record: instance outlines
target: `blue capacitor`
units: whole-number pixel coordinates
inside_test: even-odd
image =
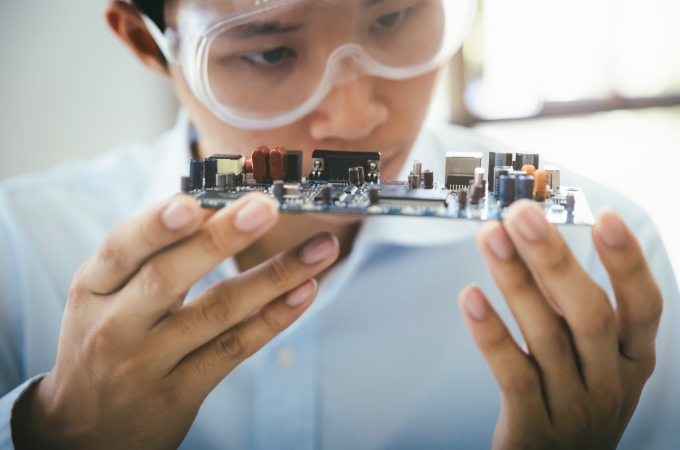
[[[213,158],[208,158],[204,160],[204,177],[205,181],[204,186],[205,189],[211,189],[216,187],[217,173],[217,159]]]
[[[533,199],[534,183],[534,176],[521,176],[518,180],[518,184],[519,188],[517,193],[516,191],[516,197],[519,201],[519,199],[529,199],[529,200]]]
[[[510,206],[515,200],[515,177],[513,176],[503,175],[499,177],[499,194],[500,206],[503,208]]]
[[[190,189],[193,190],[202,189],[203,187],[204,161],[197,159],[191,159],[190,162]]]

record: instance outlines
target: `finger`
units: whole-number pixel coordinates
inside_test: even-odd
[[[187,236],[197,229],[203,220],[202,210],[194,199],[186,195],[180,195],[172,198],[152,207],[140,215],[119,225],[108,234],[97,251],[86,263],[82,276],[86,287],[91,291],[98,294],[108,294],[120,288],[140,267],[151,255]]]
[[[233,370],[236,366],[259,350],[281,332],[299,318],[312,302],[317,292],[317,283],[313,279],[307,281],[286,295],[268,304],[256,314],[207,343],[183,359],[170,376],[174,377],[185,387],[184,392],[190,398],[203,398],[209,394],[219,382]]]
[[[168,314],[172,308],[194,284],[226,259],[245,249],[272,228],[278,218],[278,207],[266,195],[258,193],[248,195],[235,202],[232,206],[222,209],[216,213],[195,233],[183,241],[155,255],[145,263],[139,271],[121,291],[122,301],[117,304],[115,313],[124,318],[131,327],[141,327],[146,330],[150,329],[160,318]]]
[[[612,211],[601,213],[593,230],[593,241],[602,262],[608,273],[615,294],[617,305],[616,316],[621,352],[628,358],[635,360],[644,360],[654,357],[654,345],[663,306],[662,295],[649,267],[639,244],[620,216]]]
[[[292,249],[287,251],[244,273],[237,277],[225,280],[211,287],[207,292],[169,316],[154,328],[152,344],[168,357],[163,361],[169,361],[172,367],[187,354],[243,320],[255,311],[326,269],[339,257],[339,244],[335,236],[323,233]]]
[[[501,319],[478,287],[468,286],[461,291],[459,297],[459,304],[467,327],[472,337],[487,363],[500,388],[504,403],[514,413],[530,418],[536,418],[537,423],[549,416],[543,397],[541,383],[538,371],[532,361],[517,345]]]
[[[481,227],[477,238],[478,246],[495,281],[502,293],[525,338],[528,352],[534,359],[539,368],[545,389],[546,398],[549,408],[553,411],[566,411],[576,396],[585,393],[570,334],[563,320],[544,297],[532,274],[515,251],[502,225],[498,222],[487,222]]]
[[[563,314],[571,333],[578,355],[584,380],[587,388],[597,387],[603,390],[617,389],[612,380],[617,379],[619,358],[618,341],[613,310],[605,293],[588,275],[578,263],[560,234],[556,226],[549,224],[542,209],[530,201],[518,201],[510,207],[505,224],[507,232],[519,254],[533,273],[541,280],[547,295],[553,299]]]

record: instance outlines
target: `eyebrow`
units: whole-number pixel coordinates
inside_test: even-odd
[[[259,23],[252,23],[236,27],[228,32],[230,34],[237,35],[237,37],[244,38],[249,38],[261,36],[266,36],[282,34],[292,32],[299,30],[303,27],[302,23],[284,25],[279,22],[263,22]]]

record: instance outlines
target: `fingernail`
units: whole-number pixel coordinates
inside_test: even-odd
[[[163,210],[161,218],[163,225],[170,230],[177,230],[184,227],[196,219],[196,214],[194,208],[182,201],[175,201]]]
[[[507,260],[511,259],[514,253],[514,249],[507,236],[503,228],[499,223],[487,234],[487,241],[490,249],[496,257],[502,260]]]
[[[468,314],[478,321],[481,321],[487,318],[489,314],[489,306],[485,298],[483,298],[481,293],[475,288],[469,288],[464,294],[464,308]]]
[[[600,235],[607,246],[614,248],[624,246],[627,240],[628,236],[622,220],[619,215],[613,212],[607,212],[601,215],[599,224],[600,228]]]
[[[313,279],[306,282],[288,293],[285,301],[288,306],[292,307],[296,307],[301,305],[310,300],[315,294],[317,286],[317,281]]]
[[[545,237],[548,231],[548,224],[544,214],[536,207],[532,205],[528,205],[520,209],[515,215],[516,216],[514,220],[521,234],[529,241],[537,241]]]
[[[274,219],[274,205],[267,198],[252,198],[236,215],[235,220],[235,225],[240,231],[247,232],[251,232],[262,227]]]
[[[314,265],[330,257],[335,252],[338,245],[337,239],[331,235],[323,235],[318,237],[304,247],[300,253],[300,258],[303,263],[307,265]]]

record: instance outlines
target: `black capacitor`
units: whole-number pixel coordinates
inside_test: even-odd
[[[271,186],[272,192],[275,197],[280,200],[283,199],[284,193],[284,182],[281,180],[275,180]]]
[[[424,187],[426,189],[430,189],[430,190],[434,188],[434,176],[433,171],[429,170],[425,170],[423,173]]]
[[[211,189],[216,187],[216,181],[217,169],[218,165],[217,163],[217,159],[213,158],[208,158],[204,160],[204,179],[205,177],[204,188],[207,189]]]
[[[488,176],[488,188],[489,192],[496,192],[495,183],[496,179],[494,177],[494,170],[496,166],[513,166],[513,153],[503,153],[489,152]]]
[[[227,172],[229,173],[226,173],[226,188],[230,190],[235,190],[236,188],[236,177],[235,173],[231,172]]]
[[[368,188],[368,193],[369,201],[371,206],[376,206],[379,204],[380,192],[380,188],[377,186],[372,186]]]
[[[227,189],[226,185],[227,183],[227,178],[226,174],[217,174],[216,181],[217,179],[217,191],[226,191]]]
[[[326,184],[321,187],[321,193],[320,191],[322,203],[326,205],[331,205],[332,190],[330,185]]]
[[[191,159],[190,162],[190,189],[193,190],[202,189],[203,187],[204,161],[197,159]]]
[[[569,214],[573,214],[573,213],[575,209],[576,199],[573,193],[569,192],[567,195],[566,204],[566,209],[568,213]]]
[[[538,171],[539,167],[539,154],[535,153],[517,153],[515,156],[515,166],[514,166],[516,170],[521,170],[521,168],[527,165],[533,165]]]
[[[189,193],[190,189],[190,178],[187,176],[183,176],[182,175],[180,184],[181,192],[184,193]]]
[[[468,195],[468,191],[464,189],[460,189],[457,193],[457,199],[458,201],[459,209],[464,209],[467,207]]]
[[[359,173],[357,167],[353,167],[349,169],[349,180],[350,184],[355,186],[359,186]]]
[[[359,186],[363,186],[365,183],[365,174],[364,167],[360,166],[357,167],[359,182]]]
[[[506,175],[502,175],[499,179],[499,194],[500,206],[503,208],[510,206],[515,200],[515,177]]]
[[[519,176],[517,185],[520,187],[516,193],[516,197],[518,200],[523,199],[533,199],[534,183],[534,176]]]

